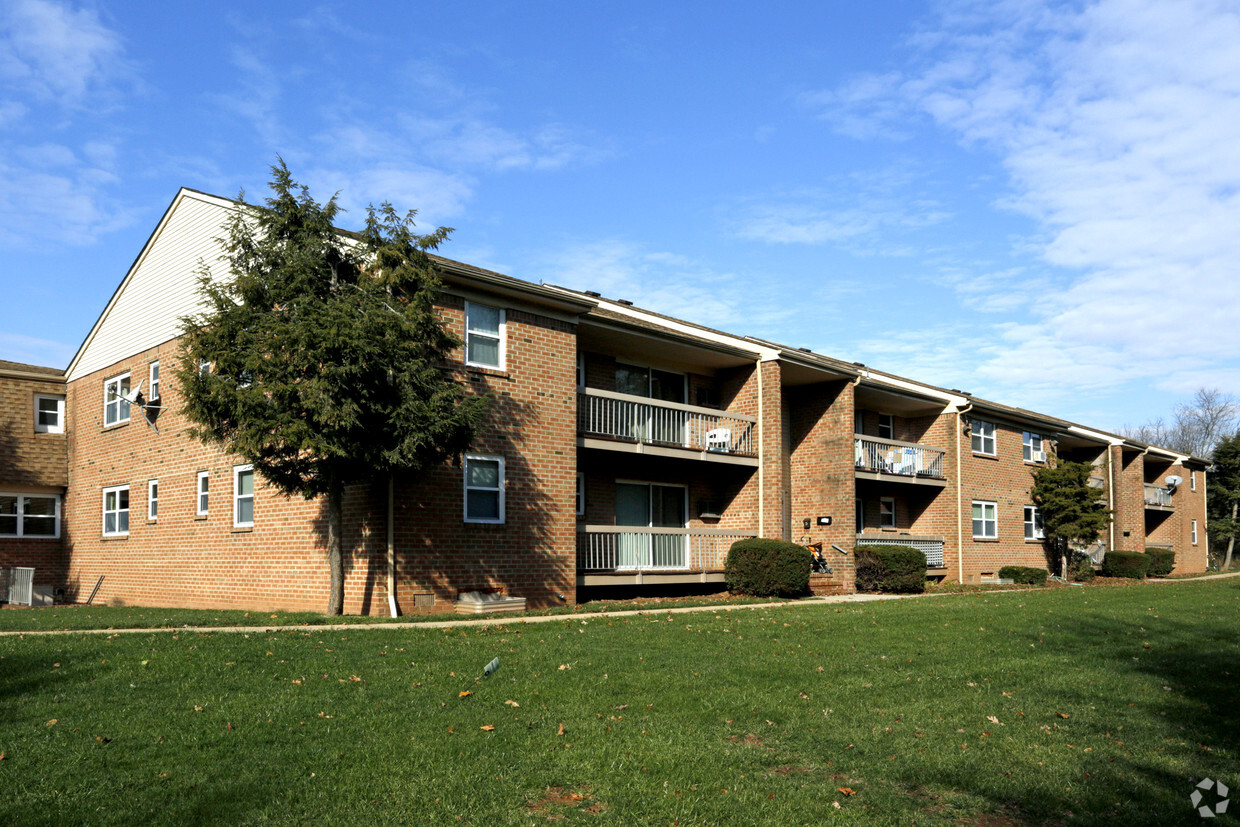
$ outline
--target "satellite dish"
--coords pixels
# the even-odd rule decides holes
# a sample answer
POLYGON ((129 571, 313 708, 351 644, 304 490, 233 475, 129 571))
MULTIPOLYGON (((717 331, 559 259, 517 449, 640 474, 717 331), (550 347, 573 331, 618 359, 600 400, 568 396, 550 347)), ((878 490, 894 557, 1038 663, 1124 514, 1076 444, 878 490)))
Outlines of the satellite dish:
POLYGON ((144 380, 140 380, 136 387, 131 388, 128 392, 122 393, 120 397, 132 405, 137 403, 137 397, 140 395, 142 386, 144 380))
POLYGON ((1180 485, 1183 481, 1182 477, 1176 475, 1172 475, 1167 477, 1165 481, 1169 486, 1174 487, 1180 485))

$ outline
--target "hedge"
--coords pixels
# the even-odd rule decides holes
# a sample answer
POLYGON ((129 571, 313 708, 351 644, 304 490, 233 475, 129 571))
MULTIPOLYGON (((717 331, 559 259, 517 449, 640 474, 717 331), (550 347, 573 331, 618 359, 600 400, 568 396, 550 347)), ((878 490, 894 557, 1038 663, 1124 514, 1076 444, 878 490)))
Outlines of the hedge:
POLYGON ((1077 582, 1087 583, 1092 582, 1095 578, 1095 572, 1090 558, 1084 558, 1077 561, 1074 565, 1070 567, 1070 572, 1073 580, 1077 582))
POLYGON ((925 588, 927 562, 925 554, 921 550, 899 545, 873 545, 856 547, 856 588, 860 591, 905 592, 923 592, 925 588))
POLYGON ((725 578, 728 590, 732 593, 759 596, 800 596, 808 593, 812 554, 808 549, 796 544, 770 539, 756 538, 737 541, 730 547, 725 566, 725 578))
POLYGON ((1153 576, 1164 576, 1170 574, 1175 564, 1174 552, 1169 549, 1151 547, 1146 549, 1145 553, 1149 560, 1148 575, 1153 576))
POLYGON ((1121 577, 1140 580, 1144 578, 1149 567, 1150 559, 1146 554, 1140 552, 1118 551, 1107 551, 1103 561, 1101 575, 1109 577, 1121 577))
POLYGON ((1047 569, 1011 565, 1002 567, 999 571, 999 577, 1003 579, 1011 579, 1014 583, 1040 586, 1045 585, 1048 575, 1047 569))

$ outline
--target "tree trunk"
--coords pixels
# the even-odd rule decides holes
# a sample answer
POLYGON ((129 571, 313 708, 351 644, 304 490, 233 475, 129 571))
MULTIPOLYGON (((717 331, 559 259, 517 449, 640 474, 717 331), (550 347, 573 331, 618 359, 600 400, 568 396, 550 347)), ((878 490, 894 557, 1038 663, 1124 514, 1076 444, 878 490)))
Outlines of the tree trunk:
POLYGON ((339 479, 334 477, 329 480, 327 495, 328 515, 328 558, 330 574, 330 591, 327 615, 341 615, 343 611, 344 587, 344 573, 342 547, 343 507, 343 486, 339 479))
POLYGON ((1233 500, 1231 517, 1232 521, 1232 532, 1229 539, 1224 561, 1221 567, 1221 571, 1226 571, 1230 570, 1235 540, 1235 523, 1237 516, 1238 505, 1240 505, 1240 501, 1233 500))

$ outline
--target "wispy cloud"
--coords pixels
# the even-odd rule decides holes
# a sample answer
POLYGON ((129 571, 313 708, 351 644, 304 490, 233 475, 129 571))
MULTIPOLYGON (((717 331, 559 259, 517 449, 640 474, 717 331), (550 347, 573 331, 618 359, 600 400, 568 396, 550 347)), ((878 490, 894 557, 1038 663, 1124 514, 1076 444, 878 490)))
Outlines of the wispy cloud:
MULTIPOLYGON (((1208 0, 1171 4, 1149 0, 1102 0, 1082 6, 970 1, 944 4, 938 23, 922 30, 912 42, 919 55, 913 66, 898 74, 863 78, 805 99, 846 134, 901 135, 889 125, 917 117, 935 122, 974 149, 996 154, 1008 175, 1008 190, 997 206, 1032 218, 1038 236, 1027 241, 1053 276, 1055 289, 1004 326, 991 328, 972 351, 976 374, 1004 393, 1018 393, 1041 375, 1097 391, 1138 380, 1181 392, 1185 371, 1213 386, 1210 376, 1236 380, 1235 308, 1240 307, 1240 281, 1233 273, 1240 251, 1240 85, 1240 12, 1233 4, 1208 0)), ((1017 274, 978 273, 950 276, 965 302, 987 309, 1017 309, 1016 303, 995 302, 1017 274)), ((959 355, 956 348, 917 337, 946 363, 959 355)))
POLYGON ((76 344, 72 344, 12 333, 0 331, 0 351, 6 360, 41 366, 61 368, 67 366, 76 351, 76 344))

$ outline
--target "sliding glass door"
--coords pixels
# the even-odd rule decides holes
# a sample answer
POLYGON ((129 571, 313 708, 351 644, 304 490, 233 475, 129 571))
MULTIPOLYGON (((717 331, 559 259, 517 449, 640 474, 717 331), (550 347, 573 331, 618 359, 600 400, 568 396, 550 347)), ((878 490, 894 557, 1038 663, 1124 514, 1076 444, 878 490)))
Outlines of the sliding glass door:
MULTIPOLYGON (((616 526, 631 526, 635 528, 687 528, 687 489, 682 486, 621 482, 616 483, 616 526)), ((617 569, 680 569, 688 567, 687 535, 680 533, 669 534, 636 531, 618 533, 617 569)))

